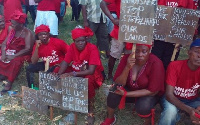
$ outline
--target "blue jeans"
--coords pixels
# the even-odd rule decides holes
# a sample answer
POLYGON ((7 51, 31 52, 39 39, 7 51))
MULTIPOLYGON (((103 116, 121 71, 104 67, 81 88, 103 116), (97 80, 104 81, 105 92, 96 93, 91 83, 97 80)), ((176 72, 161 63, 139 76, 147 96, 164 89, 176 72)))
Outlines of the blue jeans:
MULTIPOLYGON (((165 96, 164 95, 161 99, 161 106, 163 107, 163 111, 162 111, 159 123, 159 125, 175 125, 180 119, 179 109, 175 106, 166 100, 165 96)), ((200 97, 197 98, 192 100, 182 99, 178 99, 182 102, 187 105, 191 107, 196 108, 199 106, 200 106, 200 97)))

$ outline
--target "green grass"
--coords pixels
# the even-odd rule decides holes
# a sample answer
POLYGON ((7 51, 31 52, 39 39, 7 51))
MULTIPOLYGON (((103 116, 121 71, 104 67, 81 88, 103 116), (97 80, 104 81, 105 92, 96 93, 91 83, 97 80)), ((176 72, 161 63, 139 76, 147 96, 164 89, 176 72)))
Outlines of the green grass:
MULTIPOLYGON (((2 109, 0 113, 0 125, 58 125, 59 121, 60 120, 54 121, 50 121, 49 116, 41 115, 36 112, 31 111, 27 110, 22 107, 22 99, 20 98, 8 97, 10 96, 6 95, 2 97, 0 97, 0 104, 2 105, 2 109)), ((126 104, 126 108, 125 109, 120 111, 116 109, 117 121, 116 125, 139 125, 143 123, 143 120, 137 116, 138 115, 134 112, 133 114, 133 104, 126 104)), ((75 22, 70 22, 71 18, 71 9, 72 8, 68 7, 66 12, 66 16, 64 18, 64 22, 62 22, 59 26, 59 38, 64 40, 69 44, 73 42, 71 38, 71 31, 74 27, 78 25, 82 25, 82 18, 81 18, 79 23, 75 22)), ((105 119, 106 115, 106 97, 102 92, 102 88, 100 88, 100 89, 96 91, 95 114, 95 119, 96 117, 95 125, 98 125, 105 119)), ((27 84, 25 76, 25 67, 27 64, 21 69, 21 71, 18 77, 14 82, 12 90, 17 90, 20 94, 21 90, 21 86, 27 86, 27 84)), ((61 115, 62 115, 62 117, 66 116, 69 112, 70 111, 66 111, 56 108, 54 108, 54 117, 61 115)), ((78 125, 84 125, 85 119, 84 121, 84 116, 87 114, 78 113, 78 125)), ((161 110, 158 104, 156 107, 156 123, 159 118, 161 110)), ((186 52, 186 50, 182 50, 179 59, 184 59, 187 57, 186 52)), ((107 74, 107 59, 103 60, 102 61, 105 71, 107 74)), ((29 16, 29 22, 28 27, 32 30, 33 30, 33 26, 31 18, 29 16)), ((111 84, 111 81, 105 80, 106 85, 107 84, 111 84)), ((93 38, 91 43, 95 43, 95 38, 93 38)), ((115 66, 115 70, 118 63, 118 60, 115 66)), ((178 123, 181 125, 184 123, 178 123)), ((2 89, 1 85, 0 89, 2 89)))

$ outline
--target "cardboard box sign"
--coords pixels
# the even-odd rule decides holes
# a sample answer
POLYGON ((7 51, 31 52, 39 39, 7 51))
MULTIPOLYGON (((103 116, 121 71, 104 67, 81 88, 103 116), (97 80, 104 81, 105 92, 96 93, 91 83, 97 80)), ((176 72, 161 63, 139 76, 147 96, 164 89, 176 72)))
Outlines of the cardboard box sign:
POLYGON ((157 0, 145 0, 141 1, 137 0, 121 0, 120 20, 119 25, 119 40, 121 41, 135 43, 148 44, 152 44, 153 36, 153 32, 154 26, 156 23, 155 15, 157 3, 157 0))
POLYGON ((158 5, 157 7, 157 0, 146 0, 142 1, 138 0, 121 0, 121 4, 119 28, 119 40, 125 42, 135 43, 148 44, 152 44, 153 39, 167 42, 176 43, 184 45, 189 45, 193 40, 194 33, 197 26, 200 15, 200 11, 190 9, 180 8, 175 8, 164 6, 158 5))
POLYGON ((32 89, 24 86, 22 86, 22 100, 23 98, 22 106, 27 109, 33 111, 37 112, 41 114, 45 114, 45 116, 48 112, 48 105, 43 104, 40 100, 40 92, 37 90, 32 89))

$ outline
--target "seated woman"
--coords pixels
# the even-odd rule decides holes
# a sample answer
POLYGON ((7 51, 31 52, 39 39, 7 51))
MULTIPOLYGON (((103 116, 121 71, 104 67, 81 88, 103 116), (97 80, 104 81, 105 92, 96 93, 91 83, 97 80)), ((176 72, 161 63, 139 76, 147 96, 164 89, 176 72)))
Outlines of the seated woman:
POLYGON ((7 37, 2 44, 1 48, 2 54, 1 52, 0 70, 0 74, 3 76, 5 76, 7 81, 5 85, 3 90, 1 92, 2 94, 6 92, 11 89, 12 85, 12 84, 20 70, 20 69, 23 64, 25 60, 30 61, 31 52, 34 42, 34 37, 32 33, 28 28, 24 27, 24 24, 27 16, 23 13, 17 10, 16 10, 12 16, 11 17, 11 23, 12 31, 11 29, 7 37))
MULTIPOLYGON (((33 73, 35 73, 39 71, 44 71, 45 69, 45 62, 48 58, 49 62, 50 69, 54 70, 54 68, 61 63, 64 59, 66 54, 69 47, 63 40, 56 38, 50 37, 50 29, 48 26, 44 25, 41 25, 37 27, 35 31, 36 39, 37 39, 35 45, 34 44, 31 60, 32 64, 29 65, 26 69, 26 77, 28 82, 28 86, 31 87, 31 84, 34 84, 34 80, 33 73), (41 58, 42 62, 38 62, 39 58, 41 58)), ((55 69, 56 70, 58 71, 58 69, 55 69)))
POLYGON ((72 70, 74 71, 66 73, 66 75, 70 76, 74 76, 88 78, 88 95, 89 113, 87 119, 88 124, 94 124, 94 120, 93 111, 94 105, 95 89, 99 88, 101 86, 104 79, 102 74, 104 70, 101 62, 99 52, 96 46, 88 42, 87 43, 87 38, 94 35, 91 29, 87 27, 84 28, 86 29, 80 28, 76 28, 73 30, 72 31, 72 37, 74 41, 75 42, 70 45, 70 48, 67 54, 66 55, 64 60, 61 64, 60 71, 59 69, 58 75, 65 73, 66 69, 72 61, 72 70))
POLYGON ((144 125, 150 125, 151 123, 151 118, 153 111, 154 106, 158 103, 160 96, 163 94, 164 90, 164 79, 165 71, 163 65, 163 64, 155 55, 151 54, 150 53, 151 46, 150 45, 140 44, 136 44, 135 59, 133 56, 134 53, 130 54, 124 55, 119 64, 114 77, 115 83, 116 85, 116 83, 123 86, 122 88, 118 86, 116 91, 112 92, 110 92, 107 98, 107 107, 108 115, 104 122, 101 123, 101 125, 110 125, 115 123, 116 119, 115 115, 114 117, 114 112, 117 107, 122 108, 124 107, 125 99, 128 99, 133 102, 135 101, 135 109, 139 116, 146 119, 144 125), (130 97, 132 98, 127 98, 130 97))

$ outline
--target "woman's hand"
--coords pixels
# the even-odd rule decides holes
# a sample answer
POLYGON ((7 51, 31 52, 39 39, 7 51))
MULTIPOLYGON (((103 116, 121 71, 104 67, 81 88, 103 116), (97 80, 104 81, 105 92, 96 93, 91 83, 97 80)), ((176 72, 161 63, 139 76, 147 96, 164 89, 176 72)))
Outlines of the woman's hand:
POLYGON ((40 40, 36 40, 36 47, 39 48, 42 43, 42 41, 40 40))
POLYGON ((191 108, 190 113, 189 111, 190 118, 192 122, 193 123, 199 125, 200 125, 200 119, 195 116, 195 113, 200 114, 200 109, 199 111, 197 107, 197 109, 191 108))
POLYGON ((136 61, 135 57, 134 59, 133 57, 134 53, 130 54, 127 60, 127 62, 126 66, 130 69, 132 68, 136 61))
POLYGON ((15 55, 7 55, 7 57, 6 61, 10 61, 15 58, 15 55))
POLYGON ((124 90, 123 90, 119 87, 117 87, 117 90, 113 93, 123 96, 124 94, 124 90))

